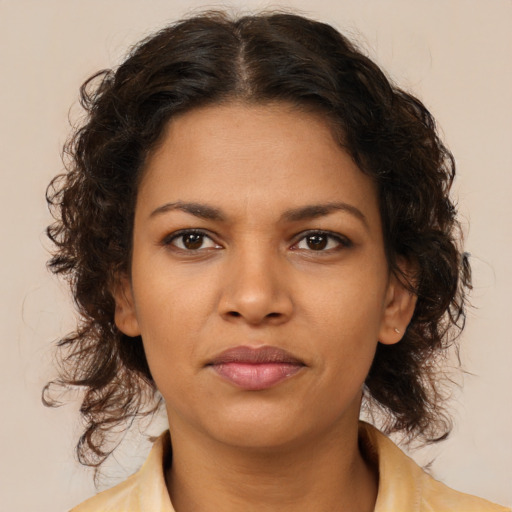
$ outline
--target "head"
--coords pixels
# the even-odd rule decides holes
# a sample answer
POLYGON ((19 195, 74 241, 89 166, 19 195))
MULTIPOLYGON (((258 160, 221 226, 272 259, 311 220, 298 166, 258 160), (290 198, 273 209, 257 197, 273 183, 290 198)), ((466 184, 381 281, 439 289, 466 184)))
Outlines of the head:
MULTIPOLYGON (((75 132, 66 149, 68 172, 54 180, 47 196, 58 218, 48 231, 57 248, 49 267, 69 277, 82 320, 77 330, 60 342, 66 352, 61 382, 86 389, 81 410, 88 424, 78 449, 83 461, 97 465, 109 453, 104 444, 109 431, 139 415, 149 414, 159 406, 159 396, 139 331, 122 322, 123 295, 129 294, 136 252, 136 220, 144 188, 170 143, 179 138, 196 115, 213 115, 214 122, 222 122, 221 112, 237 112, 241 121, 260 111, 257 122, 274 121, 279 114, 291 124, 293 119, 318 123, 318 144, 336 145, 347 158, 344 164, 363 181, 374 200, 386 277, 415 297, 405 324, 399 326, 400 336, 376 340, 363 389, 368 404, 386 413, 388 430, 432 440, 442 438, 449 430, 449 422, 443 412, 437 381, 436 365, 452 341, 463 318, 464 290, 469 284, 469 269, 459 248, 455 210, 448 196, 454 173, 454 159, 438 138, 433 118, 419 100, 391 84, 379 68, 343 36, 330 26, 288 14, 272 14, 231 19, 221 13, 210 13, 169 26, 136 46, 123 64, 116 69, 99 72, 82 86, 81 102, 88 115, 84 124, 75 132)), ((312 182, 326 178, 320 173, 306 178, 312 182)))

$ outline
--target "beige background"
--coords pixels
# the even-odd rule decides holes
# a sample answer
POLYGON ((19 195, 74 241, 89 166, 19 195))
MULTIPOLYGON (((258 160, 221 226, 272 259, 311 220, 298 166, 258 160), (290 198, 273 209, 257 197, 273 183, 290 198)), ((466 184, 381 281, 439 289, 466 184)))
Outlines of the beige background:
MULTIPOLYGON (((107 0, 0 0, 0 86, 1 252, 2 326, 0 453, 0 511, 64 511, 94 492, 91 474, 74 461, 72 447, 80 430, 76 403, 51 411, 40 404, 40 388, 52 376, 51 343, 71 326, 73 317, 64 287, 45 272, 47 242, 43 231, 49 220, 43 193, 50 178, 61 169, 59 154, 68 130, 68 108, 75 119, 77 90, 83 80, 99 68, 116 64, 128 46, 153 30, 205 3, 200 1, 107 0)), ((463 393, 455 393, 456 427, 449 441, 417 456, 422 461, 436 456, 432 472, 452 487, 512 505, 511 390, 512 336, 510 332, 512 275, 511 264, 512 172, 512 2, 508 0, 345 0, 297 0, 280 2, 331 23, 357 38, 399 84, 418 93, 436 116, 459 165, 455 194, 467 224, 467 249, 472 253, 475 276, 474 304, 462 342, 462 361, 471 375, 465 375, 463 393)), ((127 447, 109 467, 110 478, 104 478, 103 485, 110 485, 140 463, 149 444, 127 439, 127 447)), ((227 3, 244 9, 267 7, 266 2, 250 1, 227 3)))

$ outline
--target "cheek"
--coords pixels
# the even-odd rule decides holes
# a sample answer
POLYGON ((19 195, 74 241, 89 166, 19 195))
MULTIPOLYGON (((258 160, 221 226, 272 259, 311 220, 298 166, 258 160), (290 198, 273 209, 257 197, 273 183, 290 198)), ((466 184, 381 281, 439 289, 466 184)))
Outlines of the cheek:
POLYGON ((363 383, 374 357, 384 310, 385 283, 382 277, 377 278, 370 271, 359 275, 353 274, 330 280, 325 286, 309 287, 309 293, 303 294, 307 301, 304 305, 305 310, 303 330, 309 333, 316 351, 326 367, 328 377, 333 379, 363 383))
POLYGON ((334 333, 337 332, 351 339, 364 339, 371 336, 376 339, 383 316, 386 291, 386 274, 379 269, 366 266, 363 272, 340 272, 339 275, 312 278, 305 283, 301 294, 304 299, 304 308, 310 311, 305 316, 308 321, 313 321, 334 333))
POLYGON ((211 280, 205 279, 204 273, 192 272, 190 268, 182 268, 168 264, 164 254, 153 260, 151 265, 139 265, 140 271, 134 266, 132 279, 137 308, 137 315, 141 329, 152 342, 167 344, 172 340, 183 333, 199 329, 207 313, 211 309, 213 289, 211 280), (151 268, 153 272, 147 272, 147 267, 151 268))
POLYGON ((135 297, 137 297, 137 316, 146 355, 151 372, 157 386, 164 396, 170 388, 180 390, 184 382, 196 368, 200 360, 201 344, 204 339, 204 331, 208 329, 208 325, 214 300, 212 288, 189 277, 185 280, 173 273, 173 277, 160 274, 158 280, 147 276, 133 276, 135 297))

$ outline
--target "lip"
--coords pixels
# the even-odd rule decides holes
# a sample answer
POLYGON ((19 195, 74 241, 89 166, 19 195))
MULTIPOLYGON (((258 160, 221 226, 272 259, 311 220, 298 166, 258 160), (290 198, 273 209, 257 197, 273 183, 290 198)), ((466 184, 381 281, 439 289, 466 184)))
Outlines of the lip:
POLYGON ((274 386, 298 373, 305 366, 304 362, 283 349, 277 347, 265 346, 255 348, 246 346, 239 346, 224 351, 214 358, 208 365, 221 377, 237 387, 247 390, 263 390, 274 386))

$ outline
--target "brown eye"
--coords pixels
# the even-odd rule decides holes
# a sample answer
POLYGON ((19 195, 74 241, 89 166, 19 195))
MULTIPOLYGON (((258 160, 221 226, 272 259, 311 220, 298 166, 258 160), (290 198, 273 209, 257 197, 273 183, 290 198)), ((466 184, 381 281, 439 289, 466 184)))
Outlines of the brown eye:
POLYGON ((328 241, 328 237, 325 235, 310 235, 305 238, 305 240, 307 245, 309 249, 314 250, 321 250, 325 249, 326 246, 327 248, 328 241))
POLYGON ((187 249, 192 250, 196 250, 200 248, 202 246, 204 237, 203 235, 194 233, 192 234, 187 234, 182 236, 182 240, 183 246, 187 249))
POLYGON ((163 242, 167 245, 172 245, 184 251, 196 251, 206 249, 220 248, 209 236, 204 233, 196 231, 182 231, 171 236, 168 240, 163 242))
POLYGON ((324 252, 340 250, 351 246, 352 242, 344 236, 330 232, 316 231, 310 231, 309 233, 305 233, 299 241, 294 247, 295 249, 320 252, 324 252))

